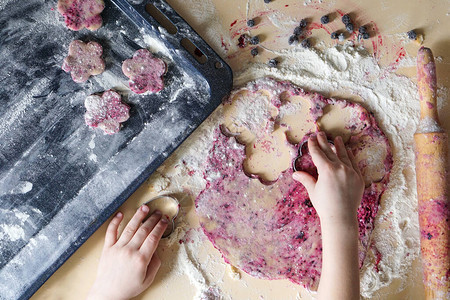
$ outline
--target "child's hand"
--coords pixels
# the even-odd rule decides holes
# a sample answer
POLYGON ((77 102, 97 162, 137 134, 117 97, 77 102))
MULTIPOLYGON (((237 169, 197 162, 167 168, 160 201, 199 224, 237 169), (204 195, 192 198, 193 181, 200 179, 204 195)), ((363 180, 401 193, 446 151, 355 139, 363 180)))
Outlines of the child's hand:
POLYGON ((103 251, 100 259, 97 276, 96 280, 88 296, 88 299, 106 299, 110 300, 114 299, 128 299, 138 295, 150 286, 154 279, 156 274, 159 269, 161 262, 155 251, 168 223, 166 219, 161 217, 161 212, 155 212, 142 224, 150 209, 146 205, 142 205, 135 214, 125 228, 119 239, 117 239, 119 225, 123 218, 123 214, 119 212, 111 221, 107 229, 103 251))
POLYGON ((318 289, 318 299, 343 299, 348 300, 359 299, 358 236, 357 210, 360 204, 364 189, 364 180, 351 152, 345 148, 341 137, 335 139, 336 154, 331 148, 324 133, 319 131, 318 137, 311 137, 308 141, 309 152, 318 171, 318 177, 317 181, 310 174, 303 172, 295 172, 292 177, 299 181, 306 187, 312 203, 320 217, 323 253, 322 260, 322 272, 318 289))
POLYGON ((331 148, 324 132, 319 132, 317 137, 315 136, 310 137, 308 141, 308 148, 319 175, 317 181, 309 174, 305 172, 294 172, 293 178, 301 182, 307 190, 312 203, 318 214, 322 223, 356 221, 356 212, 360 204, 364 189, 364 181, 360 171, 354 160, 352 152, 346 149, 344 145, 341 137, 336 137, 334 143, 336 150, 336 154, 331 148))

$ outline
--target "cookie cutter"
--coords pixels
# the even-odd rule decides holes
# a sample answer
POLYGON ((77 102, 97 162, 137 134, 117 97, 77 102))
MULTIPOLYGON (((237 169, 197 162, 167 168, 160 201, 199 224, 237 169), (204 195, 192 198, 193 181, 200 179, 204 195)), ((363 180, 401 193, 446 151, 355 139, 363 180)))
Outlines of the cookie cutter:
POLYGON ((169 225, 161 238, 166 238, 172 234, 175 229, 175 220, 178 215, 180 210, 180 206, 179 201, 175 198, 168 195, 160 195, 151 199, 144 204, 148 206, 150 210, 148 215, 150 216, 155 210, 160 210, 163 214, 162 218, 167 217, 169 220, 169 225), (171 214, 169 215, 166 209, 161 209, 161 206, 170 210, 171 214))
MULTIPOLYGON (((298 160, 302 157, 304 153, 303 153, 302 149, 306 143, 306 148, 307 146, 308 139, 306 139, 300 144, 297 157, 294 159, 292 167, 293 167, 294 172, 300 171, 302 170, 297 169, 296 165, 298 160)), ((385 173, 379 180, 372 180, 370 184, 366 184, 366 187, 373 183, 379 183, 383 181, 385 179, 386 175, 385 173)), ((327 138, 328 143, 333 145, 334 147, 334 143, 332 140, 328 139, 327 138)))
MULTIPOLYGON (((296 158, 294 159, 293 164, 293 168, 294 172, 300 171, 302 170, 298 170, 296 166, 297 162, 303 155, 302 149, 305 145, 305 143, 307 148, 307 145, 308 139, 305 139, 300 145, 298 149, 298 154, 296 158)), ((334 142, 332 140, 328 139, 327 138, 328 143, 333 145, 334 147, 334 142)))

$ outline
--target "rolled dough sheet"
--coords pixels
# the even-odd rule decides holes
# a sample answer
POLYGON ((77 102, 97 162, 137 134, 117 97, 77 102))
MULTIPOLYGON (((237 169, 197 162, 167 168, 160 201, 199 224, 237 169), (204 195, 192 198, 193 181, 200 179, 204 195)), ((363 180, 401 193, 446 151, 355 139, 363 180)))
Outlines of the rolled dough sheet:
MULTIPOLYGON (((381 196, 386 188, 393 161, 389 142, 371 114, 360 105, 342 100, 329 99, 315 93, 307 93, 287 82, 280 82, 267 78, 255 81, 232 93, 225 104, 226 122, 216 132, 215 140, 210 151, 204 176, 207 182, 206 188, 196 198, 196 211, 199 216, 201 225, 208 238, 221 253, 226 261, 253 276, 266 279, 288 279, 309 289, 316 289, 319 281, 322 261, 321 231, 318 217, 303 186, 292 179, 292 162, 298 151, 298 146, 320 127, 325 130, 331 138, 338 134, 345 136, 346 146, 352 149, 365 178, 366 186, 361 205, 358 210, 359 232, 359 259, 361 267, 365 258, 378 209, 381 196), (262 161, 253 164, 253 168, 249 171, 244 163, 257 154, 248 150, 249 146, 254 149, 260 144, 265 144, 260 149, 262 161), (248 105, 249 110, 257 106, 266 113, 247 111, 243 115, 235 114, 238 105, 248 105), (285 138, 268 138, 281 130, 285 138), (333 120, 338 117, 337 122, 327 121, 329 114, 335 114, 333 120), (288 164, 281 157, 289 155, 288 164)), ((308 153, 304 153, 300 162, 301 168, 317 177, 317 172, 308 153)))

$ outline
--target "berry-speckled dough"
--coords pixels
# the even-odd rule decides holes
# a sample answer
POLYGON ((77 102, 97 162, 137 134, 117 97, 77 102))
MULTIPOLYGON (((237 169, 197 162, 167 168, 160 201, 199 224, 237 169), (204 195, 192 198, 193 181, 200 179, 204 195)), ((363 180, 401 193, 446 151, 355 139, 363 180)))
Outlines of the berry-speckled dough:
POLYGON ((79 40, 75 40, 70 43, 69 48, 68 56, 64 60, 62 67, 63 70, 71 73, 71 77, 75 82, 80 83, 84 82, 92 75, 97 75, 103 72, 105 68, 105 64, 102 58, 103 48, 99 43, 91 41, 92 42, 85 43, 79 40))
POLYGON ((130 107, 126 104, 122 103, 120 94, 112 90, 108 90, 101 95, 90 95, 85 100, 86 113, 85 114, 85 121, 88 126, 95 128, 97 127, 101 129, 107 134, 113 134, 119 132, 120 128, 120 123, 124 122, 128 120, 130 107))
POLYGON ((160 91, 164 88, 163 76, 166 71, 166 65, 164 61, 155 57, 147 49, 139 49, 133 56, 133 58, 125 60, 122 65, 122 71, 130 79, 129 84, 131 90, 138 94, 149 92, 155 93, 160 91))
POLYGON ((102 26, 102 18, 99 14, 105 9, 105 5, 103 0, 58 0, 57 10, 61 13, 65 20, 66 26, 70 29, 76 31, 86 28, 90 30, 96 30, 102 26))
MULTIPOLYGON (((256 117, 244 117, 247 122, 240 122, 236 119, 233 127, 216 129, 216 137, 206 160, 206 167, 204 175, 206 186, 196 199, 196 211, 200 219, 200 223, 207 237, 222 254, 225 261, 256 277, 266 279, 287 279, 311 289, 316 289, 320 278, 322 262, 321 232, 319 219, 303 185, 292 180, 293 169, 288 167, 270 186, 256 174, 246 174, 244 170, 244 162, 246 158, 245 140, 238 138, 243 131, 241 125, 255 132, 248 124, 249 119, 261 121, 256 117)), ((371 114, 360 105, 342 100, 330 99, 315 93, 307 93, 287 82, 279 82, 266 78, 250 83, 242 89, 234 91, 224 103, 225 107, 247 95, 246 102, 256 98, 262 99, 261 94, 267 95, 270 104, 279 114, 268 114, 261 130, 272 130, 278 126, 286 126, 286 136, 294 129, 283 122, 289 115, 298 119, 298 110, 307 109, 307 121, 316 124, 306 131, 298 144, 292 143, 286 138, 286 147, 291 148, 293 154, 298 153, 298 148, 309 136, 317 131, 321 118, 327 114, 327 107, 350 110, 351 115, 345 127, 352 134, 346 141, 346 146, 354 151, 366 180, 366 186, 361 204, 358 210, 359 232, 359 259, 361 267, 365 258, 378 209, 381 196, 386 188, 393 162, 389 142, 371 114), (289 111, 286 107, 289 103, 285 97, 299 97, 309 104, 289 111)), ((303 155, 296 165, 298 169, 304 170, 317 177, 317 171, 307 150, 303 148, 303 155)), ((254 108, 247 103, 247 114, 255 115, 254 108)), ((269 164, 277 163, 276 153, 269 164)), ((258 134, 254 134, 254 138, 258 139, 258 134)))

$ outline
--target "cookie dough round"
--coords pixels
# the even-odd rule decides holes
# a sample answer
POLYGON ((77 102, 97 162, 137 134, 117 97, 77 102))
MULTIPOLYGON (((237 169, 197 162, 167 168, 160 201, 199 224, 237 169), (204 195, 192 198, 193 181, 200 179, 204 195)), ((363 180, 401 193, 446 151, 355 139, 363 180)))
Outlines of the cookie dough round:
POLYGON ((68 55, 64 60, 62 67, 63 70, 71 73, 71 77, 75 82, 80 83, 87 81, 90 76, 101 74, 105 69, 105 63, 102 58, 103 48, 99 43, 92 41, 85 43, 79 40, 75 40, 70 43, 68 55))
POLYGON ((130 79, 129 84, 131 90, 138 94, 149 92, 154 93, 161 91, 164 87, 163 75, 166 73, 166 65, 164 61, 153 56, 152 53, 145 49, 140 49, 133 54, 133 58, 125 60, 122 65, 122 72, 130 79))

